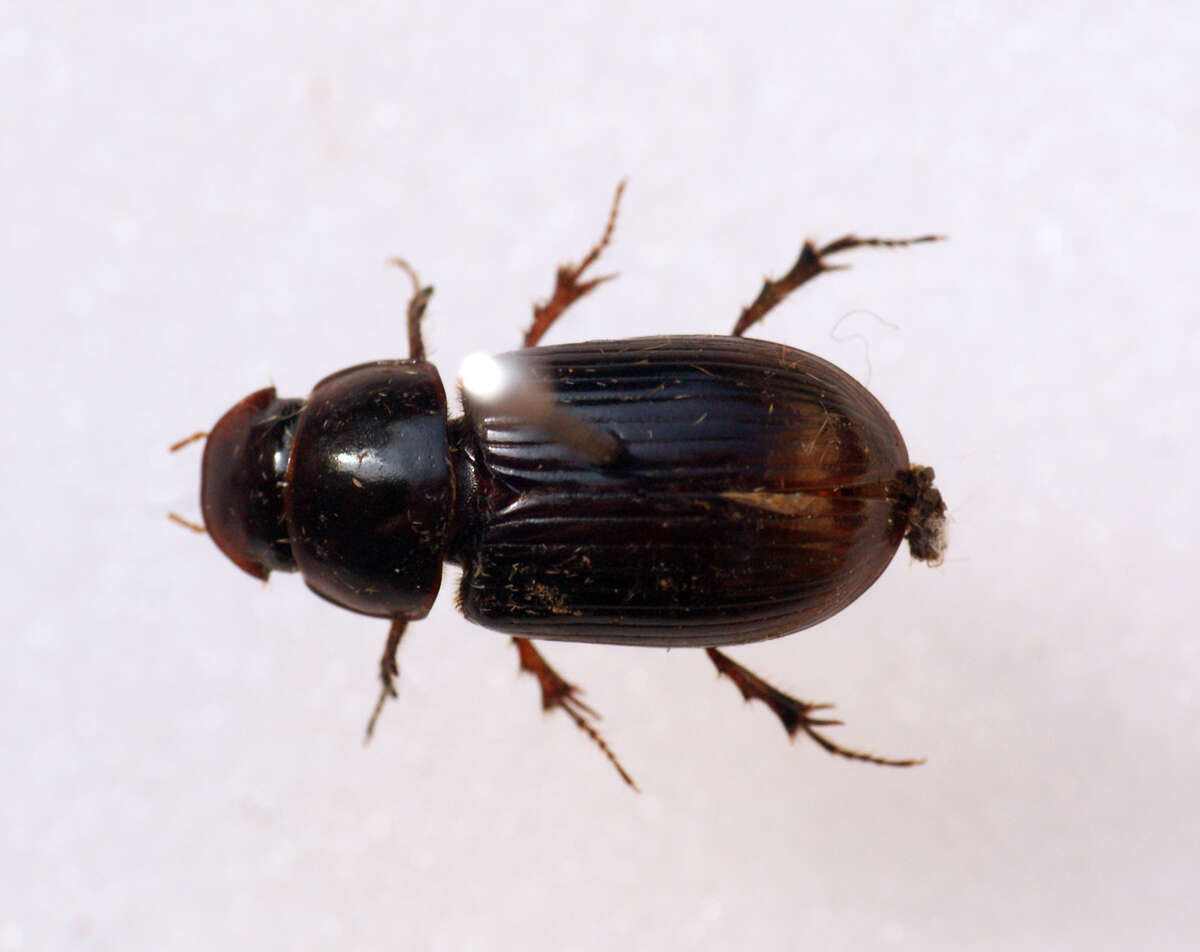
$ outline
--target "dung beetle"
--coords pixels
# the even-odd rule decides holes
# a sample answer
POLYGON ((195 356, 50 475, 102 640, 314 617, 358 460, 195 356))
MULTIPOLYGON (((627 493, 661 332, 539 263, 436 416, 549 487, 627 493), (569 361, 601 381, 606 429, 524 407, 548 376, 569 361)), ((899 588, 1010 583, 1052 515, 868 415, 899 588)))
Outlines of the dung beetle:
POLYGON ((665 336, 542 347, 539 340, 570 304, 612 276, 582 279, 611 239, 622 190, 620 183, 602 237, 579 264, 559 267, 551 299, 536 306, 523 349, 484 364, 501 385, 464 379, 461 417, 449 418, 443 381, 424 353, 420 324, 432 293, 402 260, 414 287, 408 309, 409 359, 376 361, 339 371, 318 383, 307 399, 283 399, 271 387, 255 392, 229 410, 206 435, 200 490, 204 526, 225 555, 252 577, 298 570, 311 590, 340 607, 392 621, 378 673, 383 688, 366 730, 369 737, 386 698, 396 695, 396 651, 408 623, 427 616, 439 590, 446 561, 462 567, 458 602, 467 619, 513 636, 522 668, 539 678, 544 709, 560 708, 597 743, 628 784, 635 784, 593 727, 597 715, 543 658, 530 639, 667 647, 701 647, 746 698, 766 702, 792 737, 801 730, 833 755, 885 765, 910 766, 922 760, 886 758, 840 746, 816 729, 841 723, 815 714, 830 705, 806 703, 779 691, 717 649, 793 633, 830 617, 859 597, 886 568, 903 538, 915 558, 937 564, 944 548, 944 505, 930 468, 910 464, 901 433, 880 403, 851 376, 819 357, 779 344, 742 337, 792 291, 831 266, 828 257, 859 247, 900 247, 938 239, 933 235, 901 240, 844 237, 820 247, 807 240, 790 272, 765 283, 728 336, 665 336))

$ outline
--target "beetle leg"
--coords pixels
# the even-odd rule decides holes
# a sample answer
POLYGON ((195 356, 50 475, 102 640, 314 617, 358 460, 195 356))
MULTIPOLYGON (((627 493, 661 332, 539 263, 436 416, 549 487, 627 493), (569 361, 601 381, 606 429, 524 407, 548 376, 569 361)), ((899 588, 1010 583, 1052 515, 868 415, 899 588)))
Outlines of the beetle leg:
POLYGON ((889 759, 839 746, 816 731, 815 727, 840 726, 843 722, 839 720, 811 717, 812 712, 832 708, 831 704, 816 704, 802 701, 785 694, 711 646, 705 650, 720 674, 728 676, 736 685, 746 700, 760 699, 778 716, 789 736, 794 738, 797 732, 802 730, 814 741, 831 754, 855 760, 890 766, 911 766, 924 763, 924 759, 889 759))
POLYGON ((513 641, 518 651, 520 660, 520 670, 530 672, 539 680, 542 691, 542 707, 545 712, 557 707, 565 711, 578 727, 596 743, 625 782, 637 792, 639 788, 590 722, 600 719, 600 715, 578 697, 582 690, 562 678, 545 660, 527 638, 513 637, 513 641))
POLYGON ((434 291, 433 285, 422 287, 416 272, 403 258, 391 258, 389 262, 405 271, 411 279, 413 286, 413 292, 407 308, 407 326, 409 341, 410 360, 424 361, 426 356, 420 325, 429 301, 434 291))
POLYGON ((381 692, 367 725, 364 744, 371 739, 375 725, 388 698, 399 697, 394 683, 399 674, 396 656, 401 639, 407 627, 407 619, 395 618, 392 622, 379 665, 379 676, 381 683, 381 692))
POLYGON ((607 275, 581 282, 582 273, 594 263, 611 240, 616 221, 620 200, 626 183, 623 179, 617 186, 606 227, 600 239, 577 266, 569 263, 559 267, 556 274, 555 286, 551 297, 548 301, 535 305, 533 322, 525 334, 523 347, 534 347, 551 326, 572 303, 588 293, 598 285, 617 276, 607 275))
POLYGON ((944 236, 929 235, 906 239, 860 238, 854 235, 846 235, 819 248, 810 241, 806 240, 795 263, 789 272, 779 279, 765 279, 762 288, 754 301, 743 310, 732 331, 732 336, 743 336, 747 330, 760 321, 792 292, 822 272, 847 269, 849 265, 829 265, 824 260, 827 256, 859 247, 903 247, 919 243, 942 240, 944 236))

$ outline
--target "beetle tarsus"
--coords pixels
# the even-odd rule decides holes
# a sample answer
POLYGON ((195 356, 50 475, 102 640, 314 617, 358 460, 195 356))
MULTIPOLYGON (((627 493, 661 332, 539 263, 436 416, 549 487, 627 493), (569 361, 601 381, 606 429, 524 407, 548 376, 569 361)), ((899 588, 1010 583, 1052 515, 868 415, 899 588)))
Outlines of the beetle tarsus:
POLYGON ((732 332, 732 336, 743 336, 747 330, 762 320, 792 292, 822 272, 847 269, 849 265, 829 265, 824 258, 834 254, 860 247, 903 247, 919 243, 943 240, 945 236, 929 235, 903 239, 863 238, 850 234, 818 247, 811 240, 806 240, 796 261, 789 272, 779 279, 765 279, 757 298, 743 310, 732 332))
POLYGON ((523 347, 535 347, 547 331, 572 303, 587 294, 600 284, 614 278, 615 274, 603 276, 585 281, 580 281, 584 271, 594 263, 610 242, 615 226, 619 205, 626 183, 624 179, 618 183, 605 229, 600 239, 578 265, 566 264, 557 269, 555 285, 551 298, 544 303, 535 304, 533 321, 524 338, 523 347))
POLYGON ((409 341, 409 360, 425 361, 426 353, 420 326, 429 301, 434 291, 433 286, 422 286, 416 271, 403 258, 389 258, 389 263, 401 268, 411 279, 413 286, 413 292, 407 307, 407 326, 409 341))
POLYGON ((368 743, 372 737, 376 723, 388 698, 399 697, 394 683, 399 674, 398 664, 396 657, 400 642, 407 626, 407 619, 397 618, 392 621, 379 665, 379 676, 381 684, 380 694, 367 725, 363 744, 368 743))
POLYGON ((730 678, 747 701, 755 699, 763 701, 778 717, 791 738, 802 731, 829 753, 849 759, 889 766, 906 767, 924 763, 924 759, 890 759, 840 746, 816 731, 816 727, 840 726, 843 722, 835 719, 811 717, 813 712, 833 708, 830 704, 805 702, 782 692, 711 646, 706 652, 720 674, 730 678))
POLYGON ((626 783, 636 792, 641 792, 632 777, 628 774, 590 721, 602 719, 596 711, 580 699, 581 689, 562 678, 545 660, 527 638, 513 637, 513 641, 519 653, 520 669, 535 675, 541 685, 543 710, 548 711, 556 707, 562 709, 584 733, 593 740, 626 783))

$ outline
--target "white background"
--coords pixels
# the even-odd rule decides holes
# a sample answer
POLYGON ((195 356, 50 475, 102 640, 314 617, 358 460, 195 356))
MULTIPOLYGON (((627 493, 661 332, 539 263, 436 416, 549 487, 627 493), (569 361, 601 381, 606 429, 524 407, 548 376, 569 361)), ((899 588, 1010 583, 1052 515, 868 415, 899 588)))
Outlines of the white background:
POLYGON ((1195 948, 1199 942, 1200 653, 1195 640, 1197 288, 1200 19, 1193 4, 1138 4, 1116 15, 1087 4, 872 4, 378 3, 142 4, 9 3, 0 26, 0 206, 3 210, 3 633, 0 654, 0 949, 1064 949, 1195 948), (747 707, 700 653, 550 645, 545 652, 606 716, 605 735, 645 790, 634 796, 563 716, 545 717, 508 641, 456 615, 451 572, 431 618, 411 628, 402 652, 402 689, 369 749, 360 744, 386 624, 332 609, 285 575, 262 588, 164 516, 172 508, 195 518, 199 447, 171 457, 164 448, 270 381, 299 397, 323 374, 364 359, 405 356, 406 279, 382 262, 403 253, 436 288, 426 338, 447 379, 470 349, 511 349, 559 262, 581 255, 600 230, 616 181, 630 182, 607 268, 622 275, 572 311, 547 342, 648 333, 725 332, 765 275, 786 270, 805 235, 949 233, 951 242, 897 252, 865 251, 788 302, 758 333, 825 355, 867 382, 900 424, 915 460, 935 466, 953 518, 947 563, 935 571, 901 556, 866 597, 820 628, 732 654, 801 697, 837 701, 845 743, 930 761, 907 772, 839 761, 785 735, 761 705, 747 707))

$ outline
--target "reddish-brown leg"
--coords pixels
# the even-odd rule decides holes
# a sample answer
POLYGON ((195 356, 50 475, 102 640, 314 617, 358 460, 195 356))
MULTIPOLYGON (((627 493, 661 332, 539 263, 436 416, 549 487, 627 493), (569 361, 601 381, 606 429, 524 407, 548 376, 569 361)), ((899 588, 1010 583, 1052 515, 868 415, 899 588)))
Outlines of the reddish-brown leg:
POLYGON ((743 310, 732 332, 732 336, 740 336, 760 321, 792 292, 822 272, 847 269, 849 265, 828 265, 824 259, 828 256, 858 247, 902 247, 920 243, 941 240, 943 236, 929 235, 907 239, 860 238, 853 235, 846 235, 819 248, 810 241, 805 241, 797 261, 789 272, 779 279, 764 279, 763 286, 753 303, 743 310))
POLYGON ((714 648, 707 648, 707 653, 720 674, 726 675, 733 681, 747 701, 754 699, 761 700, 778 716, 789 736, 794 738, 797 732, 802 731, 829 753, 849 759, 890 766, 906 767, 924 763, 924 759, 889 759, 839 746, 816 731, 816 727, 840 726, 840 720, 811 717, 812 712, 832 708, 831 704, 816 704, 802 701, 785 694, 714 648))
POLYGON ((396 656, 401 639, 407 627, 407 619, 397 618, 392 621, 389 632, 379 664, 379 676, 381 684, 381 692, 366 728, 364 744, 370 741, 377 721, 388 698, 398 697, 395 681, 399 674, 399 670, 396 656))
POLYGON ((615 275, 607 275, 585 281, 580 280, 585 270, 594 263, 611 240, 616 221, 619 205, 626 183, 622 180, 617 186, 606 226, 601 238, 578 265, 566 264, 558 267, 554 290, 550 299, 542 304, 535 304, 533 322, 525 334, 523 347, 535 347, 552 325, 572 303, 615 275))
POLYGON ((413 285, 413 290, 407 309, 407 328, 409 340, 410 360, 424 361, 426 356, 420 325, 429 301, 435 289, 431 286, 422 286, 415 270, 402 258, 391 258, 388 262, 398 267, 408 275, 413 285))
POLYGON ((639 788, 590 722, 600 719, 600 715, 578 697, 581 691, 577 686, 566 681, 549 665, 528 639, 515 637, 513 641, 519 653, 520 670, 534 674, 541 686, 543 711, 549 711, 556 707, 565 711, 578 727, 594 741, 627 784, 637 792, 639 788))
MULTIPOLYGON (((580 689, 563 678, 551 667, 527 638, 513 637, 513 642, 519 652, 520 670, 534 674, 541 686, 543 711, 560 708, 596 743, 626 783, 636 791, 637 786, 594 727, 592 721, 600 719, 598 713, 579 698, 580 689)), ((582 275, 598 258, 611 239, 625 182, 621 181, 617 186, 606 227, 600 239, 578 265, 566 264, 558 268, 554 290, 549 301, 535 305, 533 321, 523 340, 523 347, 534 347, 555 322, 571 304, 614 275, 581 281, 582 275)))

